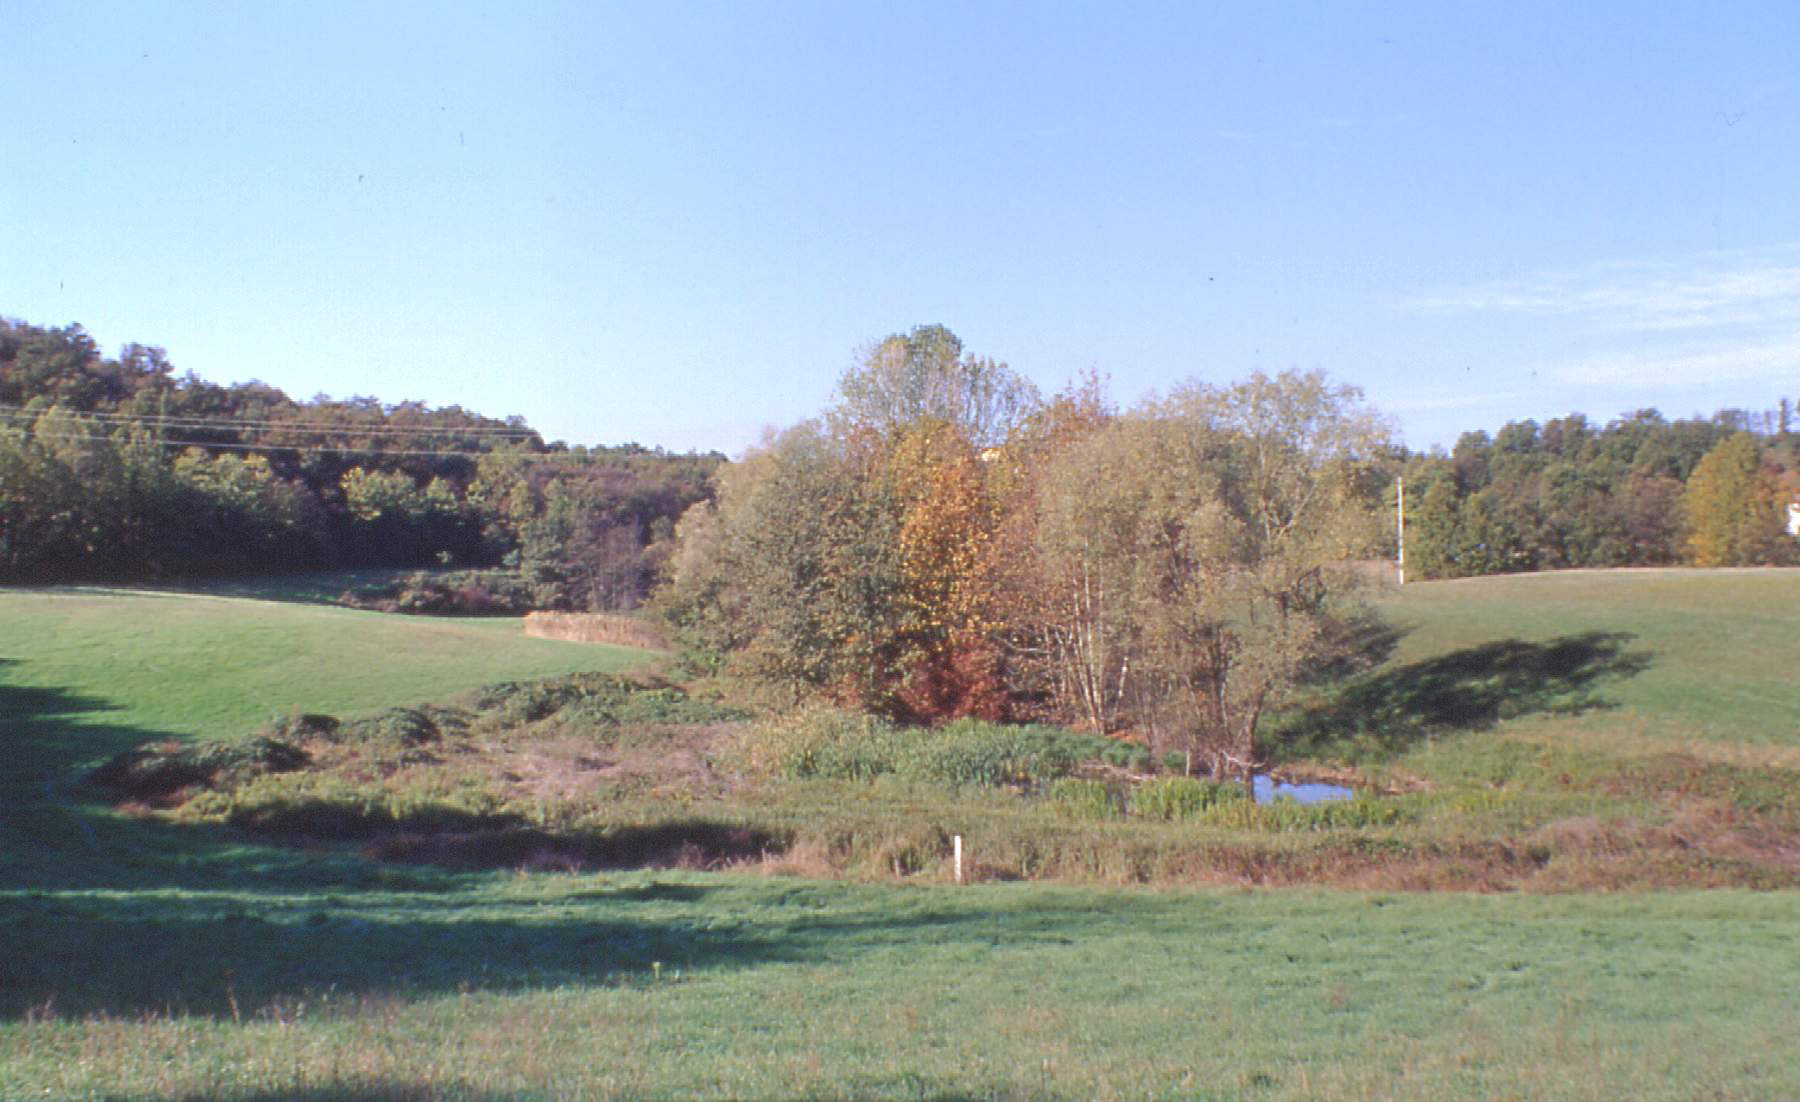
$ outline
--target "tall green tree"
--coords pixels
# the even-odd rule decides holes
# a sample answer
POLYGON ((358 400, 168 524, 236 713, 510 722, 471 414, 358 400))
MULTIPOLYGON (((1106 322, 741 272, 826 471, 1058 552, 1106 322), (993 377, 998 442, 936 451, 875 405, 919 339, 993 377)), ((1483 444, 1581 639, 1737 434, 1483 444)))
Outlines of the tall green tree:
POLYGON ((888 711, 897 675, 906 612, 898 535, 901 513, 887 486, 868 476, 870 456, 809 421, 773 437, 721 474, 717 504, 698 506, 683 517, 667 583, 658 596, 658 605, 684 647, 695 649, 729 673, 784 690, 791 699, 815 694, 855 706, 888 711))

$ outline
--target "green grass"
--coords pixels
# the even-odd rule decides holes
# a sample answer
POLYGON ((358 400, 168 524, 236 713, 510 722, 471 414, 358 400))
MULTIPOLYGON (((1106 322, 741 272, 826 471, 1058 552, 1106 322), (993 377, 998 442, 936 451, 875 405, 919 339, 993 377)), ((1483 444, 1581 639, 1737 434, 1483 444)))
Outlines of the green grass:
POLYGON ((297 711, 347 713, 439 698, 490 682, 587 670, 620 670, 645 661, 643 652, 627 648, 562 642, 524 636, 516 619, 405 617, 306 604, 170 593, 82 588, 0 592, 0 677, 11 690, 34 689, 94 701, 109 723, 177 735, 232 739, 297 711))
POLYGON ((1617 635, 1625 653, 1639 655, 1646 664, 1640 675, 1607 679, 1602 697, 1612 714, 1589 717, 1583 725, 1628 731, 1672 743, 1704 742, 1800 750, 1800 690, 1796 686, 1800 657, 1800 569, 1727 571, 1659 570, 1556 573, 1415 584, 1393 592, 1381 603, 1384 613, 1402 634, 1389 669, 1503 639, 1537 642, 1595 632, 1617 635))
MULTIPOLYGON (((128 818, 93 803, 72 783, 84 766, 151 737, 233 738, 297 710, 343 714, 446 697, 475 685, 628 662, 631 653, 523 638, 503 624, 392 617, 299 605, 85 591, 0 593, 0 1098, 455 1099, 694 1097, 768 1098, 1665 1099, 1783 1097, 1800 1078, 1792 946, 1800 942, 1800 893, 1735 891, 1541 895, 1293 890, 1151 890, 1040 883, 943 884, 933 863, 900 884, 674 870, 585 873, 461 872, 367 860, 353 848, 289 849, 220 825, 128 818)), ((967 832, 978 862, 988 847, 1094 846, 1096 854, 1256 845, 1327 870, 1343 851, 1450 842, 1523 847, 1527 823, 1545 842, 1585 829, 1625 846, 1660 816, 1731 806, 1730 832, 1792 840, 1781 764, 1799 747, 1787 677, 1800 658, 1800 573, 1571 575, 1411 585, 1384 602, 1401 633, 1388 660, 1318 706, 1325 712, 1359 690, 1395 723, 1393 739, 1317 738, 1315 752, 1366 751, 1369 774, 1426 778, 1434 790, 1402 798, 1424 818, 1405 827, 1262 837, 1189 824, 1076 820, 1005 791, 808 781, 721 801, 665 806, 660 815, 916 833, 931 853, 945 828, 967 832)), ((657 802, 639 798, 616 814, 652 815, 657 802)))
POLYGON ((1577 897, 1107 892, 1035 885, 905 888, 680 873, 466 878, 409 871, 390 880, 348 869, 330 890, 284 879, 164 890, 42 892, 9 899, 10 927, 56 981, 57 999, 29 1020, 0 1025, 0 1097, 349 1098, 881 1097, 888 1098, 1767 1098, 1800 1080, 1791 962, 1800 904, 1793 895, 1656 895, 1577 897))

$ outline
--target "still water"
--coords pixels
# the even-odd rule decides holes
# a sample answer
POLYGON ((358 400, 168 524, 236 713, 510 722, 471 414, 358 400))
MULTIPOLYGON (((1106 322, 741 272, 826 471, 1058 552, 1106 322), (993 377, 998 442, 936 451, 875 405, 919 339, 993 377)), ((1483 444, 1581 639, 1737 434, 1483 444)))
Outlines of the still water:
POLYGON ((1320 783, 1309 783, 1293 784, 1275 781, 1267 775, 1258 774, 1253 777, 1253 792, 1255 801, 1260 804, 1272 803, 1276 798, 1291 798, 1300 803, 1305 804, 1335 800, 1347 800, 1353 798, 1353 791, 1345 787, 1320 783))

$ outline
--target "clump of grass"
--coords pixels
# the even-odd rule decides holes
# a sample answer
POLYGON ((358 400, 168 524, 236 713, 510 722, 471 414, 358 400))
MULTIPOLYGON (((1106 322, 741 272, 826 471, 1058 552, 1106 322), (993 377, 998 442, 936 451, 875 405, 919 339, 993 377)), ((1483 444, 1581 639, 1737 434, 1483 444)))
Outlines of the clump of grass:
POLYGON ((1097 760, 1114 741, 1041 726, 1012 726, 965 719, 941 728, 898 728, 883 719, 814 706, 744 728, 732 760, 745 771, 757 777, 867 781, 887 774, 951 787, 1012 785, 1036 788, 1071 773, 1081 762, 1097 760))
POLYGON ((1104 820, 1119 818, 1123 811, 1123 805, 1119 793, 1103 781, 1076 777, 1063 777, 1055 780, 1046 786, 1044 795, 1047 802, 1061 814, 1078 819, 1104 820))
POLYGON ((1396 825, 1407 819, 1407 808, 1396 801, 1367 796, 1349 800, 1334 800, 1303 804, 1286 797, 1279 797, 1269 804, 1228 809, 1232 813, 1249 811, 1249 823, 1255 828, 1274 831, 1310 831, 1355 830, 1396 825))
POLYGON ((1131 792, 1128 808, 1132 816, 1168 821, 1183 821, 1196 818, 1211 808, 1237 805, 1246 801, 1243 786, 1190 777, 1158 777, 1139 784, 1131 792))

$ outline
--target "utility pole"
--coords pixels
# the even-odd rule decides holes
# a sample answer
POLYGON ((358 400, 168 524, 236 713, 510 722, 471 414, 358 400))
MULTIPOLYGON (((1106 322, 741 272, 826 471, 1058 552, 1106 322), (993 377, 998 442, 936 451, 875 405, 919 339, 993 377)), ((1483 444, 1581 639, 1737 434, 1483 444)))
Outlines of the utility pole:
POLYGON ((1404 480, 1402 475, 1396 479, 1397 493, 1397 573, 1398 585, 1405 585, 1405 563, 1404 480))

